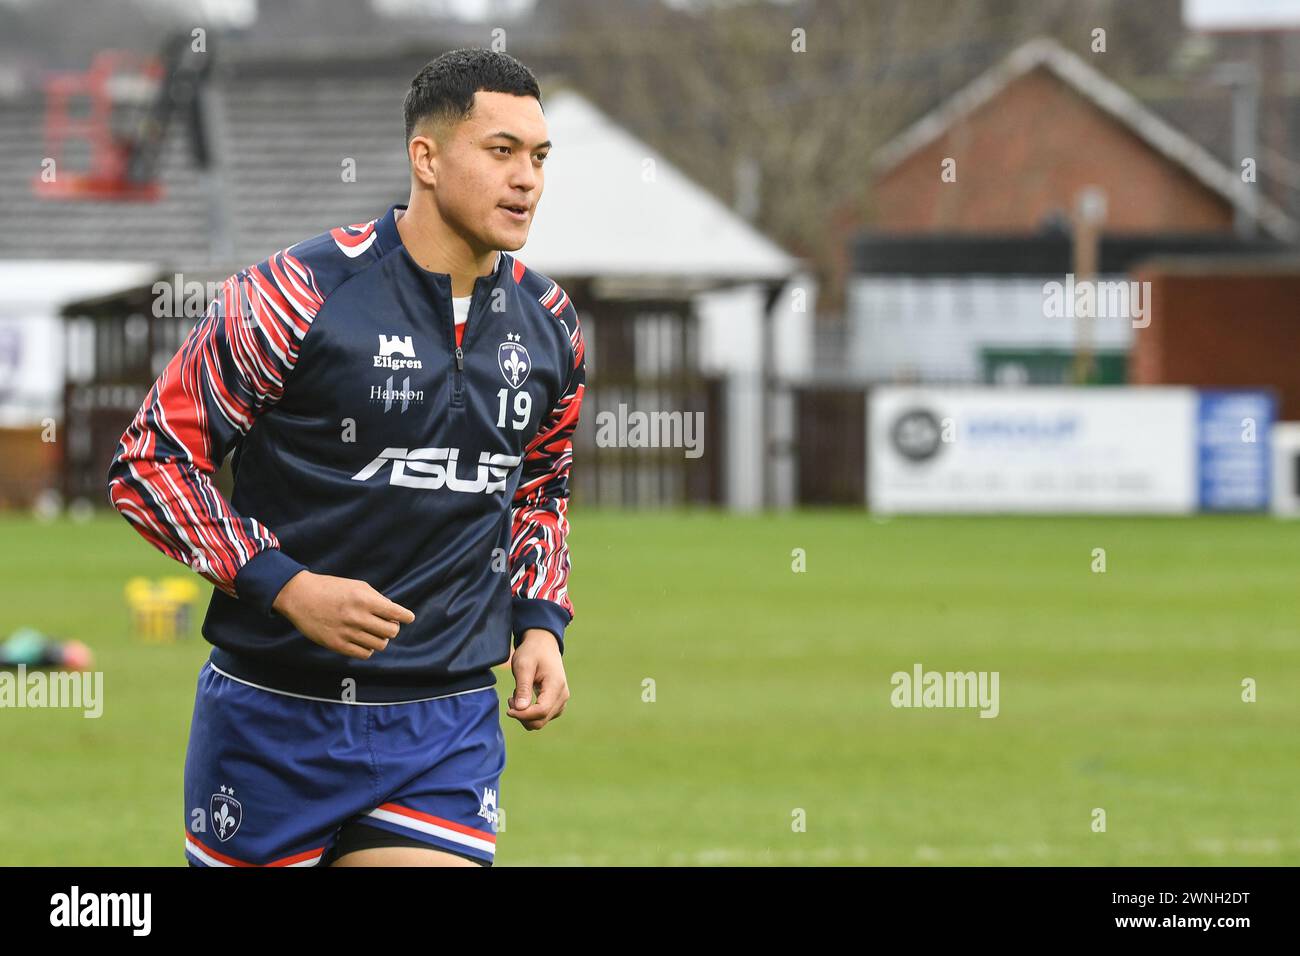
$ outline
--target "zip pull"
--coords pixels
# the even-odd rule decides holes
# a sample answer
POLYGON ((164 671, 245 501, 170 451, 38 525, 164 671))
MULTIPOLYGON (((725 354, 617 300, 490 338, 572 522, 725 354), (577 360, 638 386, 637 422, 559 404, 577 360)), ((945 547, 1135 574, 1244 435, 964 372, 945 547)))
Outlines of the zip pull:
POLYGON ((463 371, 463 352, 461 347, 457 346, 455 350, 456 365, 458 371, 463 371))

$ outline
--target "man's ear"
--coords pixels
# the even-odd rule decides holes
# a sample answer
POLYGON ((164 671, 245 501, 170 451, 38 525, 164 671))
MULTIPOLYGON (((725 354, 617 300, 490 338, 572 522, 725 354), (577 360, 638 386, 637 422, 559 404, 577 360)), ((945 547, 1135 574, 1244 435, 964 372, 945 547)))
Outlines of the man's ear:
POLYGON ((438 172, 438 142, 426 133, 417 130, 408 143, 408 159, 414 176, 423 184, 430 187, 436 187, 438 172))

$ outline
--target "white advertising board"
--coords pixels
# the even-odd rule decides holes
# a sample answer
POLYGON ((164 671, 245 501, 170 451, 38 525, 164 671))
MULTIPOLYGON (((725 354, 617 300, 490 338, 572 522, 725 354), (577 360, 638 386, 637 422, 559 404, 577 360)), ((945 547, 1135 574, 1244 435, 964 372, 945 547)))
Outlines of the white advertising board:
POLYGON ((1274 514, 1291 517, 1300 517, 1300 422, 1284 422, 1273 425, 1272 510, 1274 514))
POLYGON ((1198 507, 1197 432, 1198 395, 1195 389, 1178 387, 1124 387, 930 388, 878 387, 868 397, 868 503, 874 512, 1190 513, 1198 507))

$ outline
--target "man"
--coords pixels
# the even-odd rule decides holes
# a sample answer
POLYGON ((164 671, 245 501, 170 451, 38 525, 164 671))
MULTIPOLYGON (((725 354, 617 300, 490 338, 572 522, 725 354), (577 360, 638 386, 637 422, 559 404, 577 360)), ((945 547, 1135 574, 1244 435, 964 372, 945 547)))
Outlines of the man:
POLYGON ((119 444, 108 474, 111 501, 148 541, 216 585, 202 631, 214 648, 200 673, 185 769, 186 853, 190 865, 491 865, 505 756, 493 667, 509 659, 517 687, 507 714, 532 731, 559 717, 569 696, 562 660, 564 630, 570 620, 567 500, 572 441, 585 386, 584 345, 575 308, 561 288, 508 254, 524 245, 540 197, 550 144, 535 76, 512 57, 483 50, 456 50, 430 63, 413 80, 404 106, 411 181, 410 201, 367 223, 342 227, 298 243, 231 277, 153 387, 119 444), (232 448, 235 485, 227 503, 211 477, 232 448))

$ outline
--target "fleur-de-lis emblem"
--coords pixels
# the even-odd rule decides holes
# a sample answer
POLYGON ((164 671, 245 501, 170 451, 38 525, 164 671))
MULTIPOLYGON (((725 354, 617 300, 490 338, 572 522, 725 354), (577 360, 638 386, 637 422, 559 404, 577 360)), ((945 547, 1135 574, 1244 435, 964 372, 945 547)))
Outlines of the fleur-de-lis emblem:
POLYGON ((227 794, 234 792, 232 788, 227 788, 223 786, 222 790, 228 792, 221 794, 213 794, 210 803, 210 822, 218 838, 223 842, 230 839, 239 828, 242 821, 242 808, 240 802, 227 794))
POLYGON ((516 341, 517 336, 511 334, 511 340, 501 344, 499 348, 498 360, 503 375, 512 387, 519 388, 527 378, 531 361, 526 348, 516 341))
POLYGON ((518 386, 520 373, 527 369, 527 364, 519 359, 518 351, 512 351, 509 358, 505 364, 506 371, 510 372, 512 385, 518 386))

